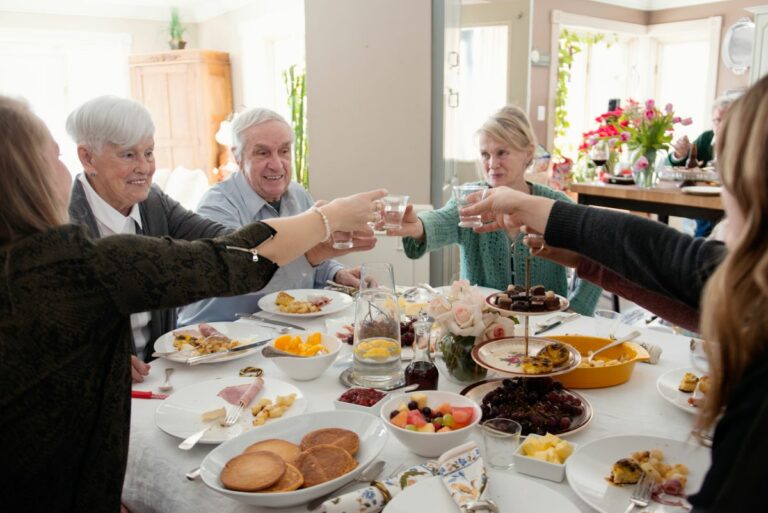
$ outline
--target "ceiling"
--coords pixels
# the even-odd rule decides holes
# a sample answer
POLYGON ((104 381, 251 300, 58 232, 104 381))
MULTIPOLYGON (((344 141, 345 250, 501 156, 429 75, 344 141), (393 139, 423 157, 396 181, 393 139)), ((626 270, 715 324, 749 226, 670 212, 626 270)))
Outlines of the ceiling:
MULTIPOLYGON (((242 6, 266 0, 0 0, 0 11, 58 14, 167 21, 171 8, 175 6, 179 8, 183 21, 194 23, 201 22, 242 6)), ((593 0, 598 2, 643 10, 656 10, 716 2, 720 0, 593 0)), ((462 0, 463 4, 478 3, 486 3, 504 0, 462 0)), ((282 0, 271 0, 277 2, 282 0)))

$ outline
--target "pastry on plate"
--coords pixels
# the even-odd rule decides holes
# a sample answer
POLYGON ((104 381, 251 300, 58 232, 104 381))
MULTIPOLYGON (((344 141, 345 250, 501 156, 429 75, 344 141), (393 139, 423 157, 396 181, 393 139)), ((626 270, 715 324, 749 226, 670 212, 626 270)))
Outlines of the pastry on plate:
POLYGON ((695 390, 699 380, 698 376, 690 372, 686 372, 683 377, 678 387, 679 390, 686 393, 691 393, 695 390))

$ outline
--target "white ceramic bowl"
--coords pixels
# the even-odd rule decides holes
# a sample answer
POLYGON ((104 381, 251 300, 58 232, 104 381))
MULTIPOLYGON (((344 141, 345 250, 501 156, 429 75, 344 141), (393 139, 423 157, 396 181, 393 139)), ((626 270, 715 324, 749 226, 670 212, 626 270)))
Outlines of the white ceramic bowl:
MULTIPOLYGON (((342 401, 340 399, 341 393, 334 401, 334 405, 337 410, 349 410, 369 413, 378 416, 381 410, 382 405, 388 398, 389 394, 384 393, 384 396, 372 406, 365 406, 353 403, 342 401)), ((363 388, 365 387, 353 387, 344 392, 345 393, 349 390, 363 388)))
POLYGON ((473 407, 474 411, 473 421, 467 426, 454 431, 439 433, 432 433, 412 431, 394 425, 389 421, 391 411, 396 409, 401 402, 408 403, 413 392, 402 394, 391 394, 391 397, 385 398, 381 407, 380 416, 390 430, 401 443, 411 451, 420 456, 433 457, 439 456, 446 451, 463 443, 478 423, 482 415, 481 409, 475 401, 459 394, 445 391, 432 390, 418 392, 427 395, 427 406, 434 408, 446 402, 453 406, 464 407, 473 407))
MULTIPOLYGON (((321 339, 322 343, 330 352, 307 357, 274 357, 269 359, 291 379, 299 381, 306 381, 316 379, 327 369, 331 366, 336 359, 343 345, 336 336, 325 333, 321 333, 321 339)), ((301 336, 304 341, 312 333, 290 334, 301 336)), ((274 348, 274 338, 268 345, 274 348)))
MULTIPOLYGON (((566 465, 549 462, 528 456, 522 453, 523 444, 521 443, 518 447, 513 456, 515 468, 517 472, 557 482, 561 482, 564 478, 566 465)), ((574 453, 578 447, 577 444, 569 442, 573 448, 574 453)), ((544 437, 532 433, 528 437, 542 438, 544 437)))
POLYGON ((378 456, 387 442, 388 434, 381 419, 366 413, 350 411, 325 411, 306 414, 272 424, 268 424, 259 429, 245 433, 220 445, 207 455, 201 465, 201 476, 206 485, 216 492, 243 503, 276 508, 300 505, 329 493, 354 479, 378 456), (277 438, 298 444, 305 435, 313 430, 332 427, 343 428, 357 433, 360 438, 360 448, 355 457, 359 463, 354 470, 333 480, 309 488, 286 492, 264 493, 253 493, 228 490, 221 484, 219 476, 225 464, 231 459, 240 454, 250 445, 261 440, 277 438))

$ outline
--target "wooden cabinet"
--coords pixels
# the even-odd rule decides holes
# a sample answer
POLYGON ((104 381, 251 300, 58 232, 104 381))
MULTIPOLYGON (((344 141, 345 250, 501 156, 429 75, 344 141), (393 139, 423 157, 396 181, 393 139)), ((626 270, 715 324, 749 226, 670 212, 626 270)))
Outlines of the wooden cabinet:
POLYGON ((180 165, 192 169, 202 169, 213 183, 219 176, 213 175, 212 170, 219 165, 219 153, 228 151, 214 140, 220 124, 232 111, 232 89, 229 57, 228 53, 195 49, 130 56, 131 96, 147 107, 151 113, 155 124, 155 151, 157 167, 173 169, 180 165))

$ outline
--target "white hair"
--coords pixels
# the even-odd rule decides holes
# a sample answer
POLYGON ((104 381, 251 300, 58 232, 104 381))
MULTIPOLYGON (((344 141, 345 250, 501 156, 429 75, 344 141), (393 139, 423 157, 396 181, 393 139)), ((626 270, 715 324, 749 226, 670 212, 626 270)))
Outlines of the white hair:
POLYGON ((270 121, 278 121, 283 123, 290 129, 292 144, 294 140, 294 134, 290 124, 285 119, 285 118, 276 112, 265 108, 250 108, 236 115, 231 122, 232 138, 232 152, 237 160, 241 159, 245 143, 243 139, 243 135, 250 127, 270 121))
POLYGON ((154 134, 155 128, 150 112, 141 104, 133 100, 112 96, 101 96, 88 101, 70 113, 66 121, 66 131, 78 145, 86 145, 96 152, 100 152, 106 142, 113 143, 120 147, 129 147, 154 134))
POLYGON ((712 110, 721 109, 724 111, 728 109, 732 103, 733 103, 737 100, 743 95, 744 91, 738 90, 732 90, 728 91, 716 99, 713 104, 712 110))

